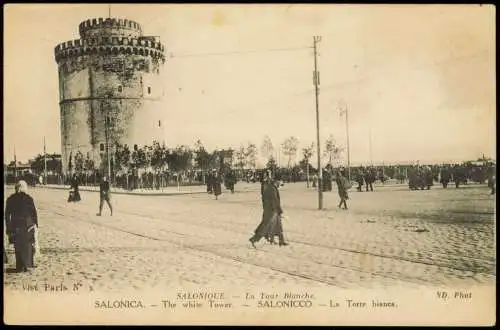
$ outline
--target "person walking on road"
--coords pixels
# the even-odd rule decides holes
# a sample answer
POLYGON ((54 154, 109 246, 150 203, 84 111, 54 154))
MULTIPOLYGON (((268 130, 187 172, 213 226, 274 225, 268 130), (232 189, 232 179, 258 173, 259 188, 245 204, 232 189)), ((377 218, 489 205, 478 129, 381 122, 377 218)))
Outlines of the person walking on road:
POLYGON ((496 193, 496 171, 495 166, 490 166, 490 167, 488 170, 488 186, 491 190, 490 194, 493 195, 496 193))
POLYGON ((451 179, 451 176, 452 174, 448 165, 444 165, 440 172, 440 181, 444 189, 446 189, 451 179))
POLYGON ((79 191, 79 183, 78 176, 75 174, 74 174, 71 180, 71 189, 70 194, 68 200, 68 202, 77 202, 81 201, 81 197, 79 191))
POLYGON ((207 192, 208 194, 212 194, 213 192, 214 181, 214 177, 212 173, 209 172, 206 178, 207 192))
MULTIPOLYGON (((38 227, 38 222, 37 211, 32 197, 27 194, 28 186, 25 180, 20 180, 15 186, 15 193, 8 197, 6 203, 5 217, 7 233, 9 239, 9 243, 14 245, 17 272, 26 272, 28 267, 35 267, 34 263, 35 231, 38 227)), ((4 257, 7 255, 4 252, 4 257)))
POLYGON ((102 213, 102 209, 105 201, 107 203, 110 209, 111 215, 112 217, 113 213, 113 210, 111 202, 111 197, 110 186, 106 176, 104 176, 102 181, 100 184, 100 198, 99 213, 96 215, 101 217, 102 213))
POLYGON ((348 194, 348 190, 350 187, 350 183, 346 177, 345 176, 345 171, 343 170, 341 171, 337 171, 336 180, 336 182, 340 199, 340 203, 338 204, 338 208, 341 208, 342 205, 344 205, 344 209, 348 210, 347 209, 347 205, 346 200, 349 199, 348 194))
POLYGON ((220 173, 216 170, 214 170, 213 177, 213 192, 215 196, 215 199, 218 200, 218 196, 222 194, 221 179, 220 173))
POLYGON ((234 189, 236 181, 236 177, 233 171, 234 170, 229 169, 224 178, 225 184, 226 189, 230 190, 233 195, 234 193, 234 189))
POLYGON ((283 212, 280 201, 280 197, 278 189, 279 185, 279 181, 275 179, 272 183, 269 176, 263 182, 262 200, 263 202, 263 213, 261 222, 255 230, 254 235, 249 240, 255 249, 255 243, 259 241, 262 237, 266 237, 272 244, 274 241, 274 236, 278 236, 279 240, 279 246, 285 246, 289 244, 285 242, 284 237, 282 223, 282 218, 283 212))

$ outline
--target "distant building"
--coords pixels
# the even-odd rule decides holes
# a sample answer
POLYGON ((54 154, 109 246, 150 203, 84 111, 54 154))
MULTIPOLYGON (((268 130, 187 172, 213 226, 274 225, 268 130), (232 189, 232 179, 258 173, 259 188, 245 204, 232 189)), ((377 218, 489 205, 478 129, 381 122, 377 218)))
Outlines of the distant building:
POLYGON ((9 163, 6 167, 4 164, 4 173, 7 175, 18 177, 28 173, 32 173, 31 164, 31 162, 23 163, 19 161, 15 164, 13 160, 11 163, 9 163))
POLYGON ((86 20, 79 25, 80 39, 64 42, 55 47, 55 59, 58 65, 59 72, 62 166, 63 173, 67 173, 71 162, 71 157, 80 152, 85 155, 89 153, 96 166, 103 170, 107 170, 106 145, 110 145, 111 156, 115 142, 132 146, 136 144, 151 144, 153 140, 163 141, 164 111, 161 107, 161 101, 164 93, 160 77, 160 72, 165 61, 164 48, 157 37, 143 36, 141 27, 138 23, 126 19, 100 18, 86 20))

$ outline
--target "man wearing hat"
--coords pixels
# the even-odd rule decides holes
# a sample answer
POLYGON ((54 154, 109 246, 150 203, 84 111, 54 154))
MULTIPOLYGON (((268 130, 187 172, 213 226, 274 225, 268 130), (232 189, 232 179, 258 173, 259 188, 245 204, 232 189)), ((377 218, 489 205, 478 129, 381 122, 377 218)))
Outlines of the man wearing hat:
POLYGON ((97 213, 97 217, 102 215, 102 210, 105 202, 107 203, 109 208, 110 208, 111 216, 113 215, 113 210, 111 202, 111 196, 110 185, 108 181, 106 176, 103 176, 102 182, 100 184, 100 198, 99 213, 97 213))
POLYGON ((283 211, 281 207, 279 191, 278 192, 279 180, 272 180, 270 172, 266 172, 262 185, 261 193, 262 192, 263 213, 261 222, 256 229, 253 236, 249 240, 255 249, 255 243, 259 241, 262 237, 266 237, 269 242, 274 243, 274 236, 278 236, 279 240, 279 246, 285 246, 289 244, 284 241, 283 228, 281 218, 283 211))
POLYGON ((221 181, 221 177, 219 173, 215 168, 213 171, 213 187, 212 185, 213 194, 215 195, 215 199, 217 200, 219 195, 223 194, 222 193, 221 181))
POLYGON ((343 208, 347 210, 347 204, 346 200, 349 199, 348 194, 348 189, 350 188, 350 184, 349 180, 345 176, 346 174, 344 169, 339 169, 336 174, 336 178, 335 178, 338 190, 338 194, 340 198, 340 201, 338 205, 338 209, 342 207, 343 204, 343 208))
POLYGON ((6 202, 5 217, 7 233, 9 239, 9 243, 14 245, 16 261, 16 270, 19 272, 26 272, 28 267, 35 267, 34 262, 35 231, 38 225, 37 211, 32 197, 27 194, 28 186, 24 180, 20 180, 15 186, 15 193, 8 197, 6 202))

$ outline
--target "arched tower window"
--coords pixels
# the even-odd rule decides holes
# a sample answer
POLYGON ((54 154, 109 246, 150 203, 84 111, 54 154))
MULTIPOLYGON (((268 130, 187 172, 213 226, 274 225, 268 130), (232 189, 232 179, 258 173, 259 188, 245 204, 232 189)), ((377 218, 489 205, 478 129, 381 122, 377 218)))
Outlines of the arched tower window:
POLYGON ((151 94, 151 87, 148 87, 148 94, 151 94))

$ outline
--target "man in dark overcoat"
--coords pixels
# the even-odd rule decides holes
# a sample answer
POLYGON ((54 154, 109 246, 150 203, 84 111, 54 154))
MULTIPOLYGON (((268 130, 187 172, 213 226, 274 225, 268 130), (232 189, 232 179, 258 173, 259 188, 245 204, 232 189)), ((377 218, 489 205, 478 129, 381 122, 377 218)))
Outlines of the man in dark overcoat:
POLYGON ((491 188, 491 193, 489 194, 494 195, 496 192, 496 166, 494 165, 490 165, 488 169, 488 187, 491 188))
POLYGON ((364 174, 363 169, 362 167, 357 170, 355 175, 355 179, 358 184, 358 185, 356 189, 361 193, 364 182, 364 174))
POLYGON ((448 185, 451 179, 451 172, 448 166, 449 165, 444 165, 440 173, 440 181, 442 184, 443 188, 447 188, 448 185))
POLYGON ((373 191, 373 183, 375 182, 376 178, 375 169, 371 166, 368 168, 367 168, 364 174, 364 179, 365 183, 366 191, 373 191))
POLYGON ((231 169, 229 169, 229 170, 224 178, 225 180, 225 187, 231 191, 231 193, 234 193, 234 188, 236 181, 236 177, 231 169))
POLYGON ((7 233, 9 239, 9 243, 14 245, 16 261, 16 271, 21 272, 26 272, 28 267, 35 267, 34 262, 35 231, 38 225, 37 211, 32 197, 27 194, 28 185, 23 179, 15 185, 16 192, 7 198, 6 203, 5 217, 7 233))
POLYGON ((113 210, 111 202, 111 193, 109 181, 108 181, 106 176, 103 176, 103 178, 100 184, 100 196, 99 213, 97 213, 97 217, 102 215, 102 211, 105 201, 110 209, 111 217, 113 214, 113 210))
POLYGON ((81 198, 79 191, 79 179, 76 173, 72 176, 71 183, 70 182, 71 187, 72 191, 71 189, 70 195, 68 199, 68 202, 78 202, 82 199, 81 198))
POLYGON ((342 207, 342 204, 346 210, 348 209, 346 200, 349 199, 348 195, 348 191, 350 183, 348 179, 346 178, 345 173, 346 175, 345 170, 340 170, 336 172, 335 180, 337 185, 340 201, 338 205, 338 209, 342 207))
POLYGON ((222 181, 221 176, 217 170, 214 170, 213 175, 213 192, 217 201, 218 197, 218 196, 222 194, 222 185, 221 187, 222 181))
POLYGON ((275 180, 272 182, 268 175, 263 184, 262 195, 263 209, 263 213, 261 222, 255 230, 254 235, 249 240, 255 249, 255 243, 259 241, 262 237, 266 237, 272 243, 274 236, 278 236, 280 246, 285 246, 289 244, 284 241, 283 229, 281 219, 283 212, 280 201, 280 197, 278 189, 279 185, 279 181, 275 180))
POLYGON ((213 193, 214 177, 212 173, 210 171, 207 175, 206 179, 207 191, 208 194, 212 194, 213 193))

